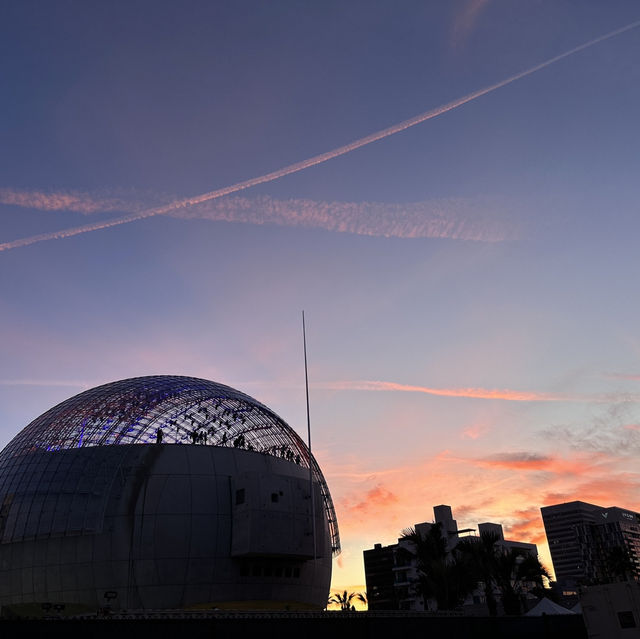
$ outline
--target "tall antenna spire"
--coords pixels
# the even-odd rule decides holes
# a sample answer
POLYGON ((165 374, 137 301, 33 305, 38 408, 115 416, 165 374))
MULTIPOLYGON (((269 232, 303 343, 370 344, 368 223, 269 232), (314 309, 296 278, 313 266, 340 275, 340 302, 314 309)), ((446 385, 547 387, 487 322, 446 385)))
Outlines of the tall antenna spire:
POLYGON ((303 309, 302 314, 303 344, 304 358, 305 380, 306 402, 307 424, 309 463, 309 478, 311 506, 313 543, 314 553, 314 562, 317 557, 316 526, 315 503, 314 493, 311 442, 310 411, 309 398, 308 368, 307 363, 306 333, 305 324, 305 315, 303 309))

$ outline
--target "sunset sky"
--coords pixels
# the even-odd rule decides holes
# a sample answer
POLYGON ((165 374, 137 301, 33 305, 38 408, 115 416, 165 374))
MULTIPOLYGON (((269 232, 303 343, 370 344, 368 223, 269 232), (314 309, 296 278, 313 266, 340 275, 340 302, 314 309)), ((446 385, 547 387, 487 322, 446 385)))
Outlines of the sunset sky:
POLYGON ((403 528, 433 518, 432 505, 449 503, 461 527, 488 521, 503 523, 507 537, 535 542, 549 564, 539 506, 577 499, 640 510, 640 297, 638 293, 640 218, 640 9, 637 0, 497 0, 333 1, 122 2, 21 0, 0 3, 0 446, 48 407, 94 385, 141 374, 185 374, 232 385, 268 405, 306 438, 301 309, 306 313, 313 445, 336 504, 344 552, 334 563, 334 588, 363 588, 362 549, 394 542, 403 528), (339 155, 330 152, 424 113, 424 121, 339 155), (323 157, 278 178, 280 169, 326 153, 323 157), (242 189, 233 185, 273 173, 278 175, 242 189), (527 70, 534 71, 503 86, 494 86, 527 70))

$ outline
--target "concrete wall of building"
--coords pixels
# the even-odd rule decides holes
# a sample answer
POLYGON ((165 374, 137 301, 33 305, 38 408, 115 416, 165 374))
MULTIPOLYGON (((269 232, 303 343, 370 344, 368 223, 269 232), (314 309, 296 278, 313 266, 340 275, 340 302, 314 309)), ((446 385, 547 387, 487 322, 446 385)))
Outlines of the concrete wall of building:
POLYGON ((331 575, 331 552, 327 521, 318 485, 314 485, 316 522, 316 560, 314 555, 308 470, 290 461, 246 450, 196 445, 157 444, 109 446, 34 453, 7 460, 0 470, 0 606, 55 603, 95 610, 108 604, 115 609, 155 609, 224 606, 283 608, 287 606, 321 608, 326 605, 331 575), (239 488, 245 490, 245 503, 236 503, 239 488))
POLYGON ((640 636, 640 583, 633 581, 626 581, 595 586, 591 586, 581 589, 580 600, 583 615, 589 638, 623 639, 640 636))

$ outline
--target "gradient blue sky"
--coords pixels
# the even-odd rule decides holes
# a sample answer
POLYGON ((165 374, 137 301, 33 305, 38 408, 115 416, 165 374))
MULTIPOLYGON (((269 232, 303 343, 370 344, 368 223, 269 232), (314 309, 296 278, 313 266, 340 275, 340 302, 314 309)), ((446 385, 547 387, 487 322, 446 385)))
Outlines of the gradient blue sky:
MULTIPOLYGON (((640 356, 638 276, 640 133, 640 28, 631 29, 422 124, 315 167, 184 211, 0 252, 0 445, 48 407, 92 385, 130 376, 161 373, 197 375, 237 387, 269 405, 302 434, 305 427, 300 311, 307 311, 314 446, 336 502, 344 550, 334 569, 334 587, 363 585, 362 550, 375 542, 392 543, 404 526, 432 518, 431 505, 448 502, 463 526, 489 520, 504 523, 508 535, 543 543, 539 506, 574 499, 640 509, 640 356)), ((0 10, 0 244, 109 219, 234 184, 324 152, 490 85, 640 18, 636 0, 453 0, 412 2, 3 2, 0 10)))

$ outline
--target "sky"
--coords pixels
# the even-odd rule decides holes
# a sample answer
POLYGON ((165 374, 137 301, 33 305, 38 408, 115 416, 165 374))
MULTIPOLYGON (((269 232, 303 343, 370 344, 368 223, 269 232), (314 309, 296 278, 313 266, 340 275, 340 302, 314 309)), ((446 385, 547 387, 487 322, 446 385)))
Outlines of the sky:
POLYGON ((503 523, 506 537, 538 543, 542 558, 551 568, 539 507, 576 499, 640 510, 640 297, 637 293, 639 210, 640 5, 634 0, 565 0, 333 1, 124 2, 11 0, 0 4, 0 385, 0 447, 47 408, 87 388, 118 379, 151 374, 185 374, 234 386, 266 404, 306 437, 301 311, 306 314, 313 449, 329 484, 338 515, 343 551, 334 563, 333 588, 364 589, 363 549, 394 542, 405 527, 433 518, 432 505, 450 504, 461 528, 487 521, 503 523))

